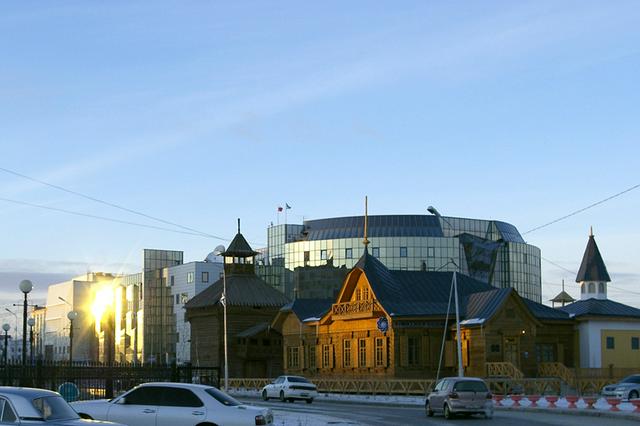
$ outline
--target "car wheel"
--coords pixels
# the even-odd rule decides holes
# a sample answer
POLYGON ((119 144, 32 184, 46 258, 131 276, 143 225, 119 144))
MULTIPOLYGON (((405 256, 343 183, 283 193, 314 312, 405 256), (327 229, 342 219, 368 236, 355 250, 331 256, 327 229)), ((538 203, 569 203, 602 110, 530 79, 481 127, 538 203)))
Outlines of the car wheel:
POLYGON ((452 414, 449 407, 446 403, 444 406, 444 415, 445 419, 449 420, 453 418, 453 412, 452 414))
POLYGON ((286 400, 285 396, 283 391, 280 391, 279 397, 281 402, 285 402, 286 400))
POLYGON ((306 400, 307 405, 308 404, 311 404, 313 402, 313 398, 310 398, 306 400))
POLYGON ((428 401, 427 399, 426 406, 426 415, 429 417, 433 417, 434 415, 433 409, 432 411, 431 409, 428 401))
POLYGON ((269 399, 268 396, 266 389, 262 391, 262 398, 265 402, 266 401, 269 399))
POLYGON ((638 391, 637 391, 634 390, 629 393, 629 400, 633 399, 637 399, 639 396, 638 391))

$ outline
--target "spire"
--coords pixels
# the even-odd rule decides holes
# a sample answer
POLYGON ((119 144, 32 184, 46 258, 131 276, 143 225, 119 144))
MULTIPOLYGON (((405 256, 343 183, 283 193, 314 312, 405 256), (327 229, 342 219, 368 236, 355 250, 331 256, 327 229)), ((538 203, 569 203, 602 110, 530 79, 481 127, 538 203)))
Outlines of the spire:
POLYGON ((592 228, 591 228, 588 242, 583 257, 581 265, 576 278, 576 282, 597 282, 609 282, 611 281, 604 262, 602 258, 597 245, 595 241, 592 228))
POLYGON ((238 234, 240 234, 240 218, 237 218, 238 228, 238 234))
POLYGON ((370 242, 367 237, 368 229, 368 198, 369 197, 365 196, 365 206, 364 227, 364 236, 363 243, 365 246, 365 250, 370 242))

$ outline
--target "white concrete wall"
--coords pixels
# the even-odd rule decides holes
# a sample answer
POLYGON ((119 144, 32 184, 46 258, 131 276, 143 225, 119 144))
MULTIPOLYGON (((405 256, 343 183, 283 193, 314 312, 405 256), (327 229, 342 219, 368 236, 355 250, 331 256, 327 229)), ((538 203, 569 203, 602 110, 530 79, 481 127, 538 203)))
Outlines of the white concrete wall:
POLYGON ((578 327, 580 344, 580 368, 603 368, 602 363, 602 356, 601 330, 640 330, 640 321, 636 322, 610 321, 585 321, 580 323, 578 327))

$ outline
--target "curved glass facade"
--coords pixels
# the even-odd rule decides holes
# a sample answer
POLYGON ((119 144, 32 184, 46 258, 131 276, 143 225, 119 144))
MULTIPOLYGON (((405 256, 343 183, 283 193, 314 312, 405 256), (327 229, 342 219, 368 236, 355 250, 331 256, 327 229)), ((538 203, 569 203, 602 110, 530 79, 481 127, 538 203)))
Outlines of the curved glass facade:
MULTIPOLYGON (((541 303, 540 249, 526 243, 514 226, 504 222, 484 220, 423 215, 387 215, 368 217, 369 253, 380 259, 390 270, 434 270, 451 271, 456 270, 487 282, 496 287, 513 287, 525 298, 541 303)), ((268 228, 268 244, 257 269, 264 279, 290 297, 332 297, 336 289, 325 280, 315 284, 329 287, 325 293, 316 291, 312 294, 307 290, 315 285, 304 280, 313 280, 314 275, 304 272, 322 268, 326 275, 327 265, 342 271, 352 268, 364 252, 363 242, 364 216, 346 217, 306 221, 301 225, 276 225, 268 228)))

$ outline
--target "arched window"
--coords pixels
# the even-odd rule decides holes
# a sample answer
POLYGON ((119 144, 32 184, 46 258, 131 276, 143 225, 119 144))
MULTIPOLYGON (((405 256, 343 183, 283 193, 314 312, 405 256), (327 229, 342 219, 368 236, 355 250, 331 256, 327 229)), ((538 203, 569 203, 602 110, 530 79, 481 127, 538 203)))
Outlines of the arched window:
POLYGON ((581 288, 581 293, 585 293, 585 285, 582 285, 581 288))
POLYGON ((605 293, 605 287, 603 282, 599 282, 598 286, 599 290, 599 293, 605 293))
POLYGON ((589 293, 595 293, 595 283, 589 283, 589 293))

